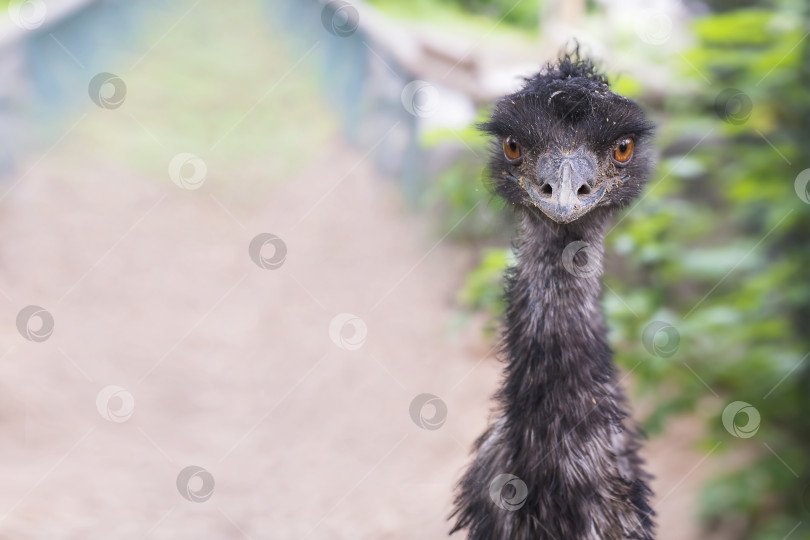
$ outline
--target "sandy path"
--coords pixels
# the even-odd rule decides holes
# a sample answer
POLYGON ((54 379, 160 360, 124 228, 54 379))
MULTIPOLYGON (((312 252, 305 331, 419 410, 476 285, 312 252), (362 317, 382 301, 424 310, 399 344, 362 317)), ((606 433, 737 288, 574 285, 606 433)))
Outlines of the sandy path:
MULTIPOLYGON (((0 509, 11 514, 0 526, 9 538, 46 537, 88 538, 104 530, 103 537, 149 537, 161 538, 240 537, 240 530, 254 538, 317 538, 393 538, 438 537, 444 530, 450 487, 470 441, 482 427, 496 367, 490 362, 475 363, 488 352, 473 328, 466 335, 448 336, 451 300, 467 256, 444 244, 419 261, 430 248, 424 226, 404 213, 391 187, 361 164, 299 224, 315 193, 324 193, 335 183, 334 162, 353 163, 355 154, 335 148, 294 181, 275 189, 264 204, 224 209, 205 189, 185 193, 167 181, 162 187, 90 155, 70 179, 60 176, 58 167, 44 164, 13 192, 0 217, 3 240, 3 288, 9 296, 2 309, 2 431, 11 444, 4 447, 0 509), (174 483, 180 470, 191 463, 208 469, 216 480, 215 496, 202 505, 181 499, 174 483), (424 391, 442 396, 451 414, 438 432, 419 429, 408 416, 409 401, 424 391), (289 254, 280 270, 260 270, 247 255, 250 238, 268 230, 282 236, 289 254), (52 312, 56 330, 46 342, 24 341, 13 324, 20 307, 36 303, 52 312), (361 349, 341 350, 329 338, 330 319, 346 311, 363 318, 369 334, 361 349), (130 391, 135 401, 132 417, 121 423, 105 421, 96 409, 97 392, 111 383, 130 391), (117 182, 86 184, 81 168, 117 182)), ((64 148, 65 155, 81 154, 81 143, 64 148)))

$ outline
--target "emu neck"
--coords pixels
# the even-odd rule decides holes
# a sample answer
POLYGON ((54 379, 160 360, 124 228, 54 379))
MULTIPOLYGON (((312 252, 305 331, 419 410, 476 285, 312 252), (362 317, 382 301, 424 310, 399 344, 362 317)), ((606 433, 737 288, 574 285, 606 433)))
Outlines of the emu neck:
POLYGON ((527 215, 515 243, 518 260, 507 290, 507 328, 505 344, 507 356, 506 380, 500 396, 505 409, 507 421, 524 429, 535 424, 546 426, 552 420, 559 426, 578 424, 596 402, 609 395, 608 385, 614 373, 610 350, 605 339, 605 327, 599 303, 603 255, 603 239, 607 221, 607 216, 595 216, 574 227, 551 228, 545 223, 527 215))

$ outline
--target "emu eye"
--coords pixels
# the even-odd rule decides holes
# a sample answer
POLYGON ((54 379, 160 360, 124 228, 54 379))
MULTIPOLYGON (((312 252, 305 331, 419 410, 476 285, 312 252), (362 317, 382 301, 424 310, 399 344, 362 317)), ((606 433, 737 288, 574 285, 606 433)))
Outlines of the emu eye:
POLYGON ((628 162, 632 156, 634 148, 634 140, 628 137, 621 140, 614 149, 613 158, 616 162, 623 164, 628 162))
POLYGON ((503 141, 503 149, 505 157, 511 162, 515 162, 521 158, 521 148, 517 141, 511 136, 507 136, 503 141))

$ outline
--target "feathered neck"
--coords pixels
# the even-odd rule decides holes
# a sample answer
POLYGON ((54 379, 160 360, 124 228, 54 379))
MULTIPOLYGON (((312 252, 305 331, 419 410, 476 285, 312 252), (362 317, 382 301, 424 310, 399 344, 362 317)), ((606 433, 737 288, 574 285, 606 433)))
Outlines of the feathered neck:
POLYGON ((648 505, 649 492, 640 463, 636 432, 625 425, 626 414, 622 392, 617 390, 611 352, 605 338, 605 327, 599 305, 604 236, 608 215, 597 213, 578 220, 574 226, 557 227, 534 215, 526 215, 515 243, 518 263, 508 274, 506 323, 503 343, 506 380, 497 395, 501 411, 491 428, 479 440, 476 460, 460 483, 460 493, 456 501, 456 529, 469 528, 471 539, 511 538, 517 540, 556 538, 579 539, 652 539, 652 510, 648 505), (492 482, 506 473, 515 479, 513 495, 504 495, 492 482), (516 497, 519 492, 523 497, 519 509, 506 510, 497 497, 516 497))
MULTIPOLYGON (((599 400, 608 397, 606 390, 615 370, 605 336, 606 330, 599 303, 603 262, 603 242, 608 216, 598 214, 574 226, 555 226, 529 213, 524 219, 514 245, 518 261, 508 280, 506 324, 504 339, 505 358, 507 362, 505 384, 498 394, 508 423, 522 430, 542 427, 551 419, 558 425, 581 422, 599 400)), ((607 420, 617 420, 613 410, 607 410, 607 420)))

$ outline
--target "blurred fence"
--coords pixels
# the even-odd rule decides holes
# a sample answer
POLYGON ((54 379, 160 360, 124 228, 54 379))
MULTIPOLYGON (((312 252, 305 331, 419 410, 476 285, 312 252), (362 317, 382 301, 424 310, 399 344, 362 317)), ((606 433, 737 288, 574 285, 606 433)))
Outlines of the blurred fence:
MULTIPOLYGON (((408 201, 415 202, 424 189, 430 163, 438 163, 419 145, 419 137, 428 125, 441 125, 448 111, 455 111, 452 121, 461 126, 473 118, 475 100, 462 92, 420 80, 419 66, 424 65, 425 48, 403 28, 386 19, 364 4, 319 0, 259 0, 268 24, 269 36, 289 43, 291 69, 310 55, 318 59, 322 94, 339 117, 345 139, 366 153, 381 174, 398 180, 408 201), (401 59, 410 54, 407 68, 401 59)), ((47 148, 66 127, 63 118, 88 104, 88 88, 94 75, 111 71, 110 61, 121 54, 130 54, 145 30, 149 15, 170 9, 151 0, 61 0, 47 3, 47 12, 10 13, 5 25, 0 28, 0 75, 5 83, 0 88, 0 175, 13 171, 15 157, 41 137, 47 148)), ((451 56, 442 60, 468 69, 469 59, 451 56)))
POLYGON ((323 95, 337 113, 347 140, 360 148, 366 149, 380 173, 398 179, 407 198, 414 202, 423 188, 425 158, 418 142, 421 119, 418 112, 408 111, 403 105, 402 92, 408 84, 417 79, 416 75, 403 67, 390 47, 377 38, 385 31, 384 22, 377 18, 364 5, 359 12, 356 6, 345 2, 314 0, 283 0, 282 5, 277 2, 266 2, 269 18, 276 30, 291 42, 295 51, 308 51, 316 42, 321 68, 323 95))
POLYGON ((155 8, 151 1, 131 2, 120 0, 62 0, 38 5, 47 7, 41 9, 34 3, 25 10, 15 11, 12 6, 0 29, 0 77, 4 81, 0 88, 0 174, 6 175, 13 169, 16 157, 41 137, 45 142, 54 138, 61 119, 70 112, 87 104, 88 86, 93 75, 104 71, 107 60, 130 48, 137 34, 140 17, 155 8))

